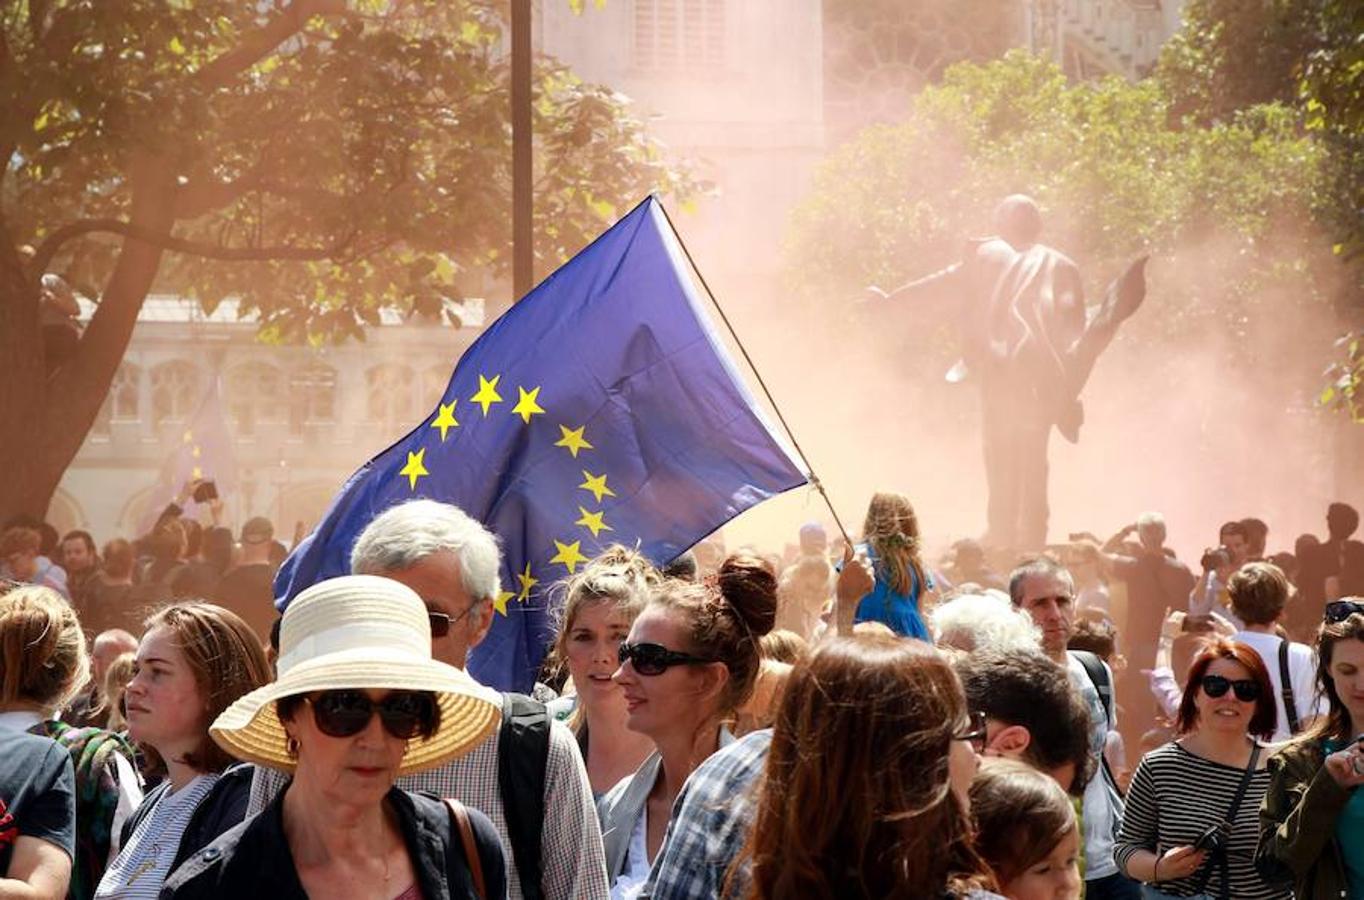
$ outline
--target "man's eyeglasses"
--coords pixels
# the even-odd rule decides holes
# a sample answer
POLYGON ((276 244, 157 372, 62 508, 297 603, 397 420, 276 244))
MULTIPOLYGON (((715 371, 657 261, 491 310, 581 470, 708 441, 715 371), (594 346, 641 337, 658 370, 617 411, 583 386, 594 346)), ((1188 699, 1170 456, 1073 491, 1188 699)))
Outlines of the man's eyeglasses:
POLYGON ((975 711, 970 713, 968 723, 952 735, 953 740, 969 742, 977 753, 982 753, 985 748, 987 737, 987 725, 985 712, 975 711))
POLYGON ((433 695, 427 692, 395 691, 377 703, 361 690, 336 690, 323 692, 315 697, 304 698, 312 708, 317 729, 326 735, 339 738, 350 737, 360 733, 368 726, 376 711, 379 716, 383 727, 392 737, 408 740, 430 729, 436 714, 436 702, 433 695))
POLYGON ((1257 700, 1260 695, 1260 686, 1258 682, 1248 679, 1231 680, 1219 675, 1205 675, 1201 680, 1201 686, 1204 693, 1211 698, 1219 698, 1225 695, 1229 689, 1234 690, 1236 699, 1243 702, 1251 702, 1257 700))
POLYGON ((660 675, 669 668, 677 665, 710 663, 716 661, 673 650, 654 643, 639 643, 633 644, 622 642, 618 647, 618 663, 623 666, 627 662, 631 662, 636 672, 641 675, 650 676, 660 675))
POLYGON ((1364 614, 1364 603, 1349 599, 1334 601, 1327 603, 1324 610, 1324 622, 1328 624, 1335 624, 1341 622, 1355 614, 1364 614))
POLYGON ((479 603, 475 602, 457 616, 452 617, 445 613, 428 610, 428 616, 432 638, 442 638, 448 635, 452 627, 465 618, 479 603))

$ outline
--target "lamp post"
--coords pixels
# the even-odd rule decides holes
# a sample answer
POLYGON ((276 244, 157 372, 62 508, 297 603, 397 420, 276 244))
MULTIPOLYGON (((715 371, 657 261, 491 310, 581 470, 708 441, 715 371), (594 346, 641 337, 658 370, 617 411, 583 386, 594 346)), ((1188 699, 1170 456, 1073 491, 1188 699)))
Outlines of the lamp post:
POLYGON ((528 293, 534 284, 532 168, 532 114, 531 103, 532 7, 531 0, 511 0, 511 86, 513 241, 513 303, 528 293))

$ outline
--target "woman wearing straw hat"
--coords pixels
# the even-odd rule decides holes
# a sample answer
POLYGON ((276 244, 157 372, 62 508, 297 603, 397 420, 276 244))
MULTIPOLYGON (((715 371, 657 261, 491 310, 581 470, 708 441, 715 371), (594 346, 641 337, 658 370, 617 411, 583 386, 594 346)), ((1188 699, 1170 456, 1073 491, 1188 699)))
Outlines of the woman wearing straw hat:
POLYGON ((282 620, 278 680, 241 698, 218 717, 210 732, 223 749, 244 760, 292 772, 293 780, 260 815, 234 828, 185 862, 167 881, 162 897, 372 898, 376 900, 505 897, 505 864, 498 836, 485 815, 456 803, 392 787, 395 777, 440 765, 465 753, 492 734, 500 723, 500 698, 456 668, 431 660, 429 617, 414 591, 388 578, 349 575, 317 584, 294 599, 282 620))

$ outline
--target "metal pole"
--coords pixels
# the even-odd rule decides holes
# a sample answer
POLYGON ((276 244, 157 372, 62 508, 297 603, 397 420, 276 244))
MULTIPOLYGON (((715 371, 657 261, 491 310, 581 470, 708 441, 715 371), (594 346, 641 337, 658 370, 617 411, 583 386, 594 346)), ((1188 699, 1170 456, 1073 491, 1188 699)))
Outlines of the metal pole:
POLYGON ((532 60, 532 0, 511 0, 511 86, 513 241, 513 300, 520 300, 534 285, 532 166, 531 64, 532 60))

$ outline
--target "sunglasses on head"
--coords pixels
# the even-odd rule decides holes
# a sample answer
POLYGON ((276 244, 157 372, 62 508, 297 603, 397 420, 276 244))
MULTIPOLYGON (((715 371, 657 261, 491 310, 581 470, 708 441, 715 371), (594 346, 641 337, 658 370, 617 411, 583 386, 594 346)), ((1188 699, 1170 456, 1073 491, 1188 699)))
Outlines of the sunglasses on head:
POLYGON ((637 643, 633 644, 622 642, 618 647, 618 663, 623 666, 627 662, 631 662, 636 672, 641 675, 650 676, 660 675, 672 666, 690 664, 704 664, 716 661, 668 649, 656 643, 637 643))
POLYGON ((435 718, 436 708, 435 699, 430 693, 409 691, 396 691, 377 702, 360 690, 334 690, 304 699, 312 708, 316 725, 323 734, 340 738, 354 736, 367 728, 376 710, 385 730, 393 737, 406 740, 421 734, 435 718))
POLYGON ((977 753, 984 752, 987 736, 987 725, 985 713, 980 711, 969 712, 969 719, 965 726, 958 729, 952 736, 953 740, 969 742, 977 753))
POLYGON ((1324 622, 1328 624, 1335 624, 1343 621, 1355 614, 1364 614, 1364 603, 1352 600, 1338 600, 1327 603, 1324 610, 1324 622))
POLYGON ((1205 675, 1201 680, 1201 686, 1204 693, 1211 698, 1219 698, 1225 695, 1229 689, 1233 690, 1237 700, 1244 702, 1256 701, 1260 695, 1260 686, 1258 682, 1248 679, 1231 680, 1219 675, 1205 675))

